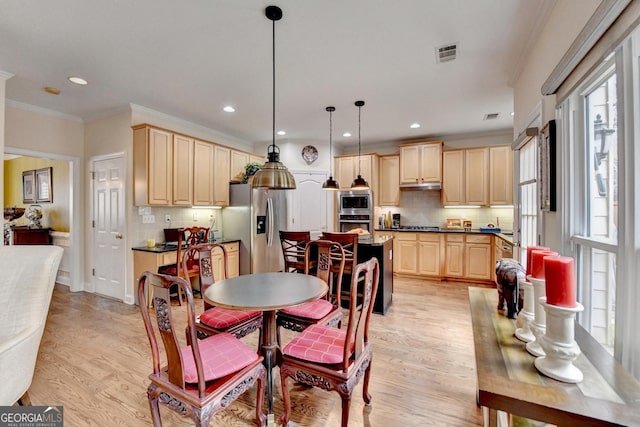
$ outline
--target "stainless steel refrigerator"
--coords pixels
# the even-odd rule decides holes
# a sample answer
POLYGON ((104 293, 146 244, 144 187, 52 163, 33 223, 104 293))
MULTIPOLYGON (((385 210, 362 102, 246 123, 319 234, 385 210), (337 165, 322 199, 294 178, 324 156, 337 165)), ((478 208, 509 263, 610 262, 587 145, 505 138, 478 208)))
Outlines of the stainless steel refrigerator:
POLYGON ((250 184, 230 184, 230 205, 222 210, 222 223, 223 235, 225 239, 240 239, 240 274, 281 271, 284 266, 282 252, 279 237, 279 231, 286 229, 287 219, 287 201, 291 191, 283 190, 251 189, 250 184))

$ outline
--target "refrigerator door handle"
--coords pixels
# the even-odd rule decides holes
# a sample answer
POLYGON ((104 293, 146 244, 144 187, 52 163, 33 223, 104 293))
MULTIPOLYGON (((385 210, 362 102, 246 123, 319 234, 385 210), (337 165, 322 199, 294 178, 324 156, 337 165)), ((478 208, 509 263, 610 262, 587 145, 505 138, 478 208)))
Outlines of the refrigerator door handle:
POLYGON ((273 201, 269 196, 267 199, 267 228, 268 226, 267 235, 267 246, 270 247, 273 245, 273 236, 274 224, 273 205, 273 201))

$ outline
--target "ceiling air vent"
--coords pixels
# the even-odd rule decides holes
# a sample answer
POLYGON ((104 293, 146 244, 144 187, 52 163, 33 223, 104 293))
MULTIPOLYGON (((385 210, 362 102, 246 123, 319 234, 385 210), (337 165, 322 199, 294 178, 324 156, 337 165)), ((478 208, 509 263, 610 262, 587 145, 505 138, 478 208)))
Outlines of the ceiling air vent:
POLYGON ((435 48, 436 58, 436 63, 440 63, 455 60, 457 56, 458 44, 456 43, 452 43, 446 45, 435 48))
POLYGON ((486 113, 483 120, 490 120, 497 119, 499 117, 499 113, 488 113, 487 115, 486 113))

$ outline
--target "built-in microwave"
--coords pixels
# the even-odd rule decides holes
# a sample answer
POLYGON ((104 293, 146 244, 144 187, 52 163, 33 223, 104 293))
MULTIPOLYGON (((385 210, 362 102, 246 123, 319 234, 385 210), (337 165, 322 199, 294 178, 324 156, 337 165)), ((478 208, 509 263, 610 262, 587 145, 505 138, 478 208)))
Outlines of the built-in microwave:
POLYGON ((339 199, 338 201, 339 205, 338 208, 339 214, 351 215, 360 214, 367 214, 372 215, 373 211, 372 192, 369 190, 346 190, 344 191, 339 191, 338 195, 339 199))

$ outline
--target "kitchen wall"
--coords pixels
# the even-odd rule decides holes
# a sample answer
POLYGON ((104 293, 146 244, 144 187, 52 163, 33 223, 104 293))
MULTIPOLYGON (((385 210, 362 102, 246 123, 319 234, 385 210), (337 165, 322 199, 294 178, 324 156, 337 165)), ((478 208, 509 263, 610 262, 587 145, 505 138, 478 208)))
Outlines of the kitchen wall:
POLYGON ((163 228, 206 227, 215 230, 221 230, 221 209, 207 208, 152 207, 145 207, 141 210, 135 206, 135 213, 132 219, 137 225, 132 231, 132 235, 130 240, 133 247, 146 245, 146 239, 152 238, 159 244, 164 241, 163 228), (139 212, 145 212, 144 215, 152 215, 156 218, 154 223, 142 223, 142 214, 139 212), (171 216, 171 222, 165 222, 165 215, 171 216), (209 219, 213 215, 213 221, 209 219))
POLYGON ((441 191, 401 191, 401 206, 397 207, 376 208, 376 220, 383 214, 389 212, 401 214, 401 225, 432 226, 446 227, 447 218, 464 219, 471 220, 473 230, 489 224, 499 225, 503 231, 509 232, 513 231, 513 207, 487 208, 443 208, 440 200, 441 191))

